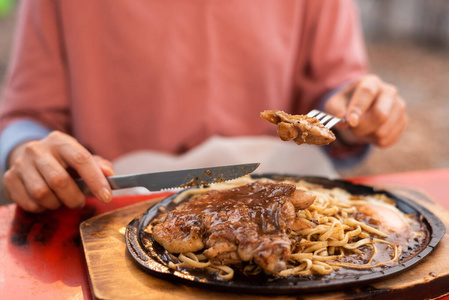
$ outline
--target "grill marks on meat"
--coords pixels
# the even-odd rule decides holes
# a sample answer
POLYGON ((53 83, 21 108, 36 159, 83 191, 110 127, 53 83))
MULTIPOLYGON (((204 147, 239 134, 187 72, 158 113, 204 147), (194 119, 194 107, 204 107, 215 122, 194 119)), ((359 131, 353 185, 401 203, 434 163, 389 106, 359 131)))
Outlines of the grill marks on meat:
POLYGON ((296 189, 295 185, 280 183, 264 183, 256 182, 224 191, 212 190, 200 198, 189 201, 180 205, 174 210, 160 216, 153 221, 153 238, 171 253, 194 252, 205 249, 203 253, 214 265, 233 265, 252 260, 268 273, 277 273, 286 268, 286 263, 291 253, 291 243, 286 232, 302 222, 296 218, 296 210, 309 207, 315 199, 315 194, 304 190, 296 189))
POLYGON ((309 117, 305 115, 291 115, 282 111, 272 110, 266 110, 261 113, 261 117, 272 123, 277 124, 277 129, 279 137, 284 141, 294 140, 299 145, 304 143, 316 145, 327 145, 336 139, 334 133, 323 125, 318 119, 309 117))

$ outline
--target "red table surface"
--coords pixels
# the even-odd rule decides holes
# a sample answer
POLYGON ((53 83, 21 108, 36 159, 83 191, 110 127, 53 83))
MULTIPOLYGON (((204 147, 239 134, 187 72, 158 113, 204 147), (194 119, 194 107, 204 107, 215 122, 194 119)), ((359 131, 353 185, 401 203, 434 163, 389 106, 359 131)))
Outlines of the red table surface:
MULTIPOLYGON (((87 270, 79 232, 79 224, 89 218, 119 208, 149 199, 167 195, 168 193, 161 194, 115 197, 111 203, 107 204, 100 203, 95 199, 88 199, 84 208, 77 210, 71 210, 64 208, 39 214, 31 214, 25 212, 13 204, 0 207, 0 220, 1 224, 0 247, 0 299, 92 299, 87 270)), ((442 206, 449 210, 449 169, 430 170, 352 178, 347 180, 357 183, 369 185, 380 185, 384 187, 404 187, 421 190, 442 206)), ((442 298, 449 299, 448 295, 442 298)))

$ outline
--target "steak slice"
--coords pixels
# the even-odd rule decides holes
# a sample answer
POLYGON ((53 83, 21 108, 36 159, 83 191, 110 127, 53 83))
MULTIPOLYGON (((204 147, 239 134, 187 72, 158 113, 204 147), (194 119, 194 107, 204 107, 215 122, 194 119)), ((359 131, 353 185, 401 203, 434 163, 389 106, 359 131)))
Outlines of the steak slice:
POLYGON ((261 117, 272 123, 277 124, 277 129, 279 137, 284 141, 294 140, 299 145, 304 143, 316 145, 327 145, 336 139, 334 133, 323 125, 318 119, 309 117, 305 115, 291 115, 282 111, 274 110, 266 110, 261 113, 261 117))

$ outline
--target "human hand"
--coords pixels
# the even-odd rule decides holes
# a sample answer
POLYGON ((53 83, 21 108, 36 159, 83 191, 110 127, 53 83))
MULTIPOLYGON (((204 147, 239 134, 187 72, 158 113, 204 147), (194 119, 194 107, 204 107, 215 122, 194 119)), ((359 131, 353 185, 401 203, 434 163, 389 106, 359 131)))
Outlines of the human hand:
POLYGON ((86 183, 94 195, 102 202, 109 202, 113 196, 106 176, 112 176, 114 172, 110 162, 90 153, 72 137, 59 131, 54 131, 45 138, 41 140, 25 142, 16 147, 9 156, 9 162, 10 168, 5 172, 3 180, 6 196, 25 210, 31 212, 41 212, 47 209, 56 209, 63 205, 72 208, 78 208, 83 206, 85 202, 85 197, 70 174, 69 169, 75 170, 86 183))
POLYGON ((356 81, 331 97, 326 103, 324 110, 329 113, 335 116, 346 120, 348 122, 336 128, 347 143, 371 143, 380 147, 386 147, 390 146, 399 140, 408 123, 408 119, 405 102, 400 96, 393 85, 383 82, 380 78, 375 75, 369 74, 356 81))

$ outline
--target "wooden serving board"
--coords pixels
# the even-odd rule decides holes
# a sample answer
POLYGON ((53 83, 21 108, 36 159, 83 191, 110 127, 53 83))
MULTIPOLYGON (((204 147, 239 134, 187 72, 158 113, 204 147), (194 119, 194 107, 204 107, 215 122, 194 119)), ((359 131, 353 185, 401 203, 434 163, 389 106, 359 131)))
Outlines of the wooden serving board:
MULTIPOLYGON (((80 228, 93 296, 96 299, 190 299, 194 300, 207 299, 234 299, 238 296, 240 300, 255 299, 267 299, 267 296, 247 295, 217 292, 177 284, 151 276, 138 267, 127 250, 124 237, 126 227, 134 218, 139 217, 152 205, 161 199, 156 199, 140 203, 97 216, 83 222, 80 228)), ((349 289, 323 293, 305 293, 298 295, 274 296, 269 299, 386 299, 430 299, 449 294, 449 235, 447 232, 431 254, 416 266, 392 278, 368 285, 349 289)), ((402 194, 424 206, 440 218, 449 229, 449 212, 439 205, 432 201, 422 193, 399 188, 394 190, 395 193, 402 194)))

